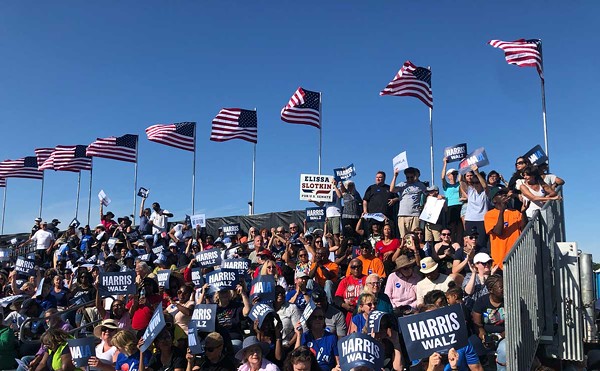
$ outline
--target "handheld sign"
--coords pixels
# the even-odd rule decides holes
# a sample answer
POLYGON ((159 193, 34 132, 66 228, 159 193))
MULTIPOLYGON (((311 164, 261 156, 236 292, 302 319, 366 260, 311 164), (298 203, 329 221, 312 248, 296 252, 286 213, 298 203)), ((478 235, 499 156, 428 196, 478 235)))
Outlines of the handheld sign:
POLYGON ((275 289, 276 283, 273 276, 269 275, 260 275, 252 280, 252 286, 250 292, 250 301, 252 302, 255 297, 258 297, 260 303, 272 303, 275 299, 275 289))
POLYGON ((140 237, 139 231, 135 230, 130 233, 126 233, 125 235, 127 240, 131 242, 133 242, 137 241, 140 237))
POLYGON ((471 166, 475 165, 479 168, 489 164, 488 158, 484 148, 480 147, 472 152, 464 159, 459 163, 459 174, 465 174, 471 170, 471 166))
POLYGON ((151 254, 142 254, 137 257, 138 260, 146 262, 150 261, 151 256, 149 255, 151 254))
POLYGON ((45 277, 43 278, 42 278, 38 284, 35 295, 36 297, 40 298, 42 294, 44 282, 45 281, 45 277))
POLYGON ((107 246, 112 250, 115 246, 118 240, 118 238, 114 237, 110 237, 107 242, 107 246))
POLYGON ((205 332, 211 332, 215 330, 215 324, 217 309, 217 304, 196 304, 192 313, 191 322, 194 322, 194 326, 198 331, 205 332))
POLYGON ((323 207, 309 207, 311 208, 306 208, 306 214, 305 216, 306 222, 325 222, 325 213, 326 209, 323 207))
POLYGON ((257 303, 257 304, 253 306, 248 316, 252 321, 258 320, 259 327, 261 327, 267 315, 267 314, 276 312, 272 309, 274 308, 269 305, 262 303, 257 303))
POLYGON ((232 289, 235 289, 239 279, 238 277, 237 270, 227 269, 221 269, 205 274, 205 281, 210 285, 212 290, 216 291, 232 289))
POLYGON ((228 224, 223 226, 222 228, 225 236, 229 237, 234 236, 238 235, 237 234, 240 230, 240 225, 239 223, 236 223, 232 224, 228 224))
POLYGON ((35 274, 35 263, 33 260, 22 258, 24 257, 18 257, 16 261, 14 270, 19 273, 26 276, 34 276, 35 274))
POLYGON ((543 150, 540 145, 537 145, 534 147, 525 154, 524 157, 528 159, 532 165, 537 166, 538 166, 548 161, 548 158, 546 154, 543 150))
POLYGON ((339 182, 340 181, 349 179, 357 175, 356 174, 356 173, 354 164, 351 164, 346 167, 338 168, 334 169, 334 179, 339 182))
POLYGON ((3 308, 5 308, 12 304, 14 302, 20 299, 25 299, 30 297, 27 295, 21 294, 19 295, 14 295, 6 297, 0 299, 0 306, 3 308))
POLYGON ((399 327, 405 342, 410 359, 419 359, 426 358, 435 352, 442 353, 446 353, 452 348, 457 349, 468 345, 468 337, 466 324, 462 308, 460 304, 444 307, 431 311, 398 318, 399 327))
POLYGON ((386 218, 384 214, 382 213, 368 213, 362 216, 365 219, 373 219, 380 222, 384 222, 386 218))
POLYGON ((380 331, 381 326, 381 322, 382 318, 388 313, 381 311, 375 310, 370 312, 367 321, 366 326, 367 324, 367 332, 368 334, 372 333, 376 333, 380 331))
POLYGON ((7 249, 3 248, 1 249, 0 250, 0 261, 9 261, 10 259, 10 251, 7 249))
POLYGON ((140 187, 137 194, 138 196, 143 198, 147 198, 149 194, 149 190, 143 187, 140 187))
POLYGON ((405 150, 393 158, 393 166, 394 170, 402 171, 403 170, 409 167, 407 159, 407 155, 405 150))
POLYGON ((156 275, 157 275, 157 279, 159 287, 169 288, 169 284, 171 272, 171 270, 159 270, 156 275))
POLYGON ((190 222, 193 229, 194 227, 194 229, 198 226, 200 226, 202 228, 206 227, 206 218, 205 214, 198 214, 190 216, 190 222))
POLYGON ((373 338, 369 335, 356 332, 343 338, 338 342, 337 347, 341 369, 344 370, 349 370, 360 367, 366 367, 371 370, 382 370, 385 355, 384 348, 381 343, 373 338))
POLYGON ((221 252, 217 247, 212 249, 206 250, 200 252, 195 255, 195 259, 199 266, 204 268, 208 267, 212 267, 221 265, 221 252))
POLYGON ((204 345, 201 341, 197 330, 194 326, 193 322, 190 322, 190 326, 188 328, 188 347, 190 348, 190 352, 193 354, 200 354, 204 353, 204 345))
POLYGON ((75 218, 69 223, 69 227, 78 228, 80 226, 80 222, 75 218))
POLYGON ((107 206, 111 203, 111 199, 109 198, 103 190, 100 190, 99 194, 98 192, 98 197, 103 206, 107 206))
POLYGON ((88 361, 91 356, 95 356, 95 345, 96 339, 93 337, 84 337, 86 338, 67 339, 67 343, 72 357, 72 361, 75 367, 85 367, 88 365, 88 361))
POLYGON ((462 143, 453 146, 447 147, 444 150, 444 155, 447 160, 448 163, 462 160, 463 159, 467 156, 467 145, 466 143, 462 143))
POLYGON ((332 182, 333 177, 326 175, 300 174, 300 200, 307 201, 317 201, 332 202, 334 189, 332 182))
POLYGON ((166 325, 165 318, 164 320, 162 305, 158 305, 154 312, 146 329, 142 337, 144 341, 143 344, 140 348, 141 352, 145 352, 151 345, 154 340, 157 336, 163 329, 166 325))
POLYGON ((204 280, 202 274, 202 268, 192 268, 191 273, 191 275, 192 281, 195 287, 202 287, 204 284, 204 280))
POLYGON ((135 281, 136 275, 135 271, 121 272, 102 272, 99 273, 99 284, 98 289, 102 297, 103 296, 119 295, 136 294, 136 285, 135 281))
MULTIPOLYGON (((159 255, 163 252, 164 248, 162 245, 159 245, 159 246, 152 248, 152 252, 157 255, 159 255)), ((161 256, 158 257, 161 261, 160 257, 161 256)))
POLYGON ((251 262, 249 259, 241 258, 237 258, 235 259, 226 259, 222 261, 221 266, 222 269, 226 269, 237 270, 239 278, 247 275, 250 268, 251 262))
POLYGON ((436 224, 439 218, 441 212, 444 207, 446 200, 444 199, 439 199, 435 197, 428 196, 422 212, 418 219, 434 224, 436 224))
POLYGON ((316 306, 315 302, 311 299, 307 304, 301 316, 300 321, 303 326, 305 325, 308 319, 309 319, 316 307, 316 306))

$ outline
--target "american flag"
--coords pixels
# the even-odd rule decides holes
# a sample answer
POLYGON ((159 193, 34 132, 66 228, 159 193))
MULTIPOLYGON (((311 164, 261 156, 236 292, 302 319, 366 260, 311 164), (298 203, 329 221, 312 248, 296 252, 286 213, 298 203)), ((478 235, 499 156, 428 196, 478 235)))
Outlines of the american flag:
POLYGON ((83 170, 92 170, 92 158, 85 155, 87 146, 83 145, 75 145, 69 146, 63 145, 55 146, 55 150, 48 160, 53 159, 53 169, 60 171, 70 171, 77 172, 83 170))
POLYGON ((44 167, 44 163, 51 157, 55 149, 53 148, 39 148, 34 150, 34 151, 36 155, 38 167, 38 170, 53 169, 53 161, 49 161, 47 165, 46 166, 48 167, 44 167))
POLYGON ((387 95, 398 96, 411 96, 420 100, 429 107, 433 109, 433 97, 431 87, 431 71, 427 68, 415 66, 412 62, 406 61, 392 81, 380 92, 381 96, 387 95))
POLYGON ((34 156, 30 156, 22 158, 15 160, 7 160, 0 162, 0 178, 7 178, 11 177, 20 178, 39 179, 39 180, 43 179, 43 171, 38 170, 37 158, 34 156))
POLYGON ((158 124, 150 126, 146 130, 148 140, 158 143, 189 151, 195 151, 195 122, 181 122, 183 123, 165 124, 158 124))
POLYGON ((248 141, 248 142, 257 143, 257 112, 253 110, 248 110, 237 108, 222 108, 212 122, 212 128, 210 140, 214 141, 221 142, 233 139, 240 139, 248 141))
POLYGON ((493 47, 502 49, 505 53, 505 58, 507 63, 516 65, 522 67, 536 67, 541 79, 544 79, 543 75, 542 56, 542 47, 541 40, 537 39, 532 39, 528 40, 522 39, 514 41, 510 41, 492 40, 487 43, 493 47))
POLYGON ((118 137, 99 138, 88 146, 86 152, 87 156, 95 157, 99 157, 135 163, 137 160, 137 150, 136 148, 139 136, 128 134, 118 137))
POLYGON ((281 111, 281 119, 288 123, 309 125, 320 129, 320 103, 321 93, 309 91, 299 87, 287 104, 281 111))
POLYGON ((0 188, 2 188, 6 187, 6 179, 4 178, 0 178, 0 188))

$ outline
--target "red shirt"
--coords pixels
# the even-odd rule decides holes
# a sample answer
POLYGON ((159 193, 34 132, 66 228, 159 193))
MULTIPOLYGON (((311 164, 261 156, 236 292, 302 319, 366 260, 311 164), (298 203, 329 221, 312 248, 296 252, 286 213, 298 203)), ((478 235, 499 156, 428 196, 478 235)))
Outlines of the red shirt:
MULTIPOLYGON (((388 245, 384 245, 383 240, 378 241, 375 246, 375 248, 376 256, 382 260, 384 260, 384 257, 383 257, 386 252, 393 251, 397 250, 400 246, 400 242, 397 238, 393 238, 388 245)), ((389 259, 391 260, 391 256, 389 259)))
MULTIPOLYGON (((135 331, 143 330, 147 327, 149 323, 157 304, 162 304, 162 299, 159 295, 155 294, 146 297, 147 304, 139 305, 137 310, 135 311, 131 320, 131 326, 135 331)), ((126 304, 126 309, 129 310, 133 304, 133 299, 126 304)))
MULTIPOLYGON (((366 277, 367 276, 363 275, 358 279, 351 275, 349 275, 341 280, 335 293, 335 297, 340 297, 346 302, 352 305, 356 305, 358 299, 361 293, 366 281, 366 277)), ((352 318, 353 314, 352 312, 347 312, 346 317, 346 322, 348 326, 352 318)))

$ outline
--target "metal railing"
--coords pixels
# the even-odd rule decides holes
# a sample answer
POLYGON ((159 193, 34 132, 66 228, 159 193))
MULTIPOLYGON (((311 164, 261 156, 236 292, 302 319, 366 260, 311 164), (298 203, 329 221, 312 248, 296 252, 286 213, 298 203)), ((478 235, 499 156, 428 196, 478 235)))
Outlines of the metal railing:
POLYGON ((556 318, 555 314, 554 269, 556 265, 556 243, 565 240, 564 210, 562 201, 550 201, 530 219, 520 236, 504 259, 504 306, 506 313, 505 331, 506 339, 506 355, 507 371, 529 370, 533 362, 539 344, 545 338, 551 339, 555 332, 556 318))

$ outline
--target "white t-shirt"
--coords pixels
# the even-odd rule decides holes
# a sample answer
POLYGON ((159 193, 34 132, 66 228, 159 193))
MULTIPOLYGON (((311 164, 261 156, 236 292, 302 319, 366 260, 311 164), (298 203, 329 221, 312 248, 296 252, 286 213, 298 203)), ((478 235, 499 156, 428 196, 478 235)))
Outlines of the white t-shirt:
POLYGON ((192 231, 188 229, 187 231, 183 231, 184 225, 182 224, 178 224, 173 227, 174 232, 174 236, 180 241, 182 241, 186 238, 192 236, 192 231))
POLYGON ((32 240, 36 241, 36 250, 44 250, 50 247, 54 239, 54 237, 53 233, 47 230, 40 229, 32 236, 32 240))
POLYGON ((153 211, 149 219, 153 222, 152 229, 153 234, 161 233, 166 231, 166 227, 168 220, 167 216, 161 214, 163 210, 160 210, 160 212, 153 211))

